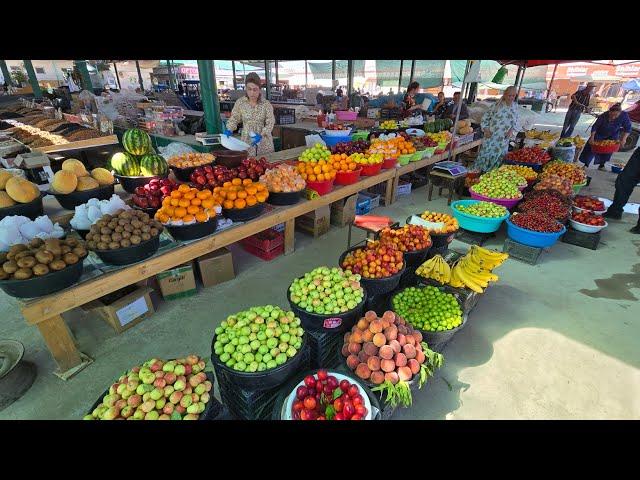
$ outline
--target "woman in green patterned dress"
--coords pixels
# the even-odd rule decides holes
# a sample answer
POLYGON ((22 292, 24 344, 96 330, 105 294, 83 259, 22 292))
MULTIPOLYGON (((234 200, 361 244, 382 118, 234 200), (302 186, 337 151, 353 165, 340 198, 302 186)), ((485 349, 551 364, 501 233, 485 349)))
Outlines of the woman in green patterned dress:
POLYGON ((509 140, 511 136, 515 131, 518 119, 515 87, 509 86, 505 91, 501 99, 484 114, 481 121, 481 125, 484 133, 484 140, 475 163, 476 168, 483 172, 491 170, 499 166, 502 159, 508 150, 509 140))

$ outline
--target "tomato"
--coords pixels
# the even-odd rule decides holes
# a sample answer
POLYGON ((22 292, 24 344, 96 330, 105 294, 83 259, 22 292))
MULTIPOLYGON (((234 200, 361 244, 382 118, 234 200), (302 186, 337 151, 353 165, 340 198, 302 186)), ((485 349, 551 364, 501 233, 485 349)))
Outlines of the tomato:
POLYGON ((352 420, 361 420, 364 418, 360 415, 356 414, 354 415, 349 419, 352 420))
POLYGON ((313 410, 317 407, 317 402, 316 398, 309 396, 304 399, 304 407, 309 410, 313 410))
POLYGON ((333 405, 335 411, 337 412, 341 412, 343 409, 344 404, 344 400, 342 396, 334 400, 333 405))
POLYGON ((356 405, 355 410, 357 415, 359 415, 363 418, 367 416, 368 411, 364 405, 356 405))
POLYGON ((307 387, 303 386, 301 386, 297 388, 296 393, 296 397, 301 400, 302 400, 308 395, 308 391, 307 387))
POLYGON ((302 401, 300 400, 296 400, 293 404, 293 410, 294 412, 298 412, 304 409, 304 405, 302 401))
POLYGON ((348 393, 349 397, 353 397, 352 398, 356 395, 359 394, 359 388, 355 385, 351 385, 349 388, 348 393))
POLYGON ((339 385, 341 390, 345 393, 347 393, 351 385, 349 381, 345 379, 341 381, 339 385))
POLYGON ((327 380, 328 376, 328 374, 327 370, 321 369, 322 370, 318 370, 317 375, 318 379, 321 380, 327 380))
POLYGON ((307 387, 314 388, 316 384, 316 380, 314 376, 313 375, 309 375, 305 377, 304 382, 304 383, 307 387))

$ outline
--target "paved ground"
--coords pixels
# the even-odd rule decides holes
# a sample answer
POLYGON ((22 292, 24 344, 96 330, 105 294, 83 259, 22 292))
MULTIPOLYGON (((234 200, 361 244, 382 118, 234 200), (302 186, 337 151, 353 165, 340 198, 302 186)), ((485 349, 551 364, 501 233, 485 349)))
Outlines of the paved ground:
MULTIPOLYGON (((501 280, 487 291, 470 317, 469 325, 454 338, 445 351, 445 365, 415 398, 413 408, 396 412, 394 419, 628 419, 640 417, 640 356, 637 345, 640 329, 638 300, 640 296, 640 237, 627 233, 638 217, 626 214, 621 222, 611 222, 597 252, 561 243, 554 246, 535 267, 510 259, 498 271, 501 280)), ((14 300, 0 294, 0 326, 4 337, 20 340, 27 348, 25 358, 38 366, 38 376, 32 388, 18 401, 0 413, 0 419, 79 419, 101 393, 123 370, 152 357, 174 357, 193 352, 206 356, 210 354, 210 341, 214 327, 226 316, 249 306, 271 303, 286 306, 286 289, 292 278, 321 264, 334 265, 346 245, 347 230, 333 227, 328 234, 315 241, 303 234, 296 234, 296 253, 266 263, 233 248, 237 276, 233 281, 201 291, 194 297, 163 303, 156 315, 118 336, 101 320, 74 310, 66 318, 82 350, 97 361, 67 383, 52 375, 55 366, 37 330, 23 323, 14 300)), ((374 211, 401 219, 427 208, 448 212, 445 199, 426 200, 426 189, 422 187, 392 206, 374 211)), ((612 173, 595 171, 588 192, 607 192, 610 198, 612 173)), ((488 245, 499 250, 505 238, 503 232, 488 245)), ((467 245, 454 240, 451 248, 466 251, 467 245)))

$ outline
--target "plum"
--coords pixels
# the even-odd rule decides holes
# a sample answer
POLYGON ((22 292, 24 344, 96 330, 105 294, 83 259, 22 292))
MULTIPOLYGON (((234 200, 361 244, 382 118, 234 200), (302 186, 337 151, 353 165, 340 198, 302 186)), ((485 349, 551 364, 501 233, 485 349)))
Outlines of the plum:
POLYGON ((358 354, 358 358, 361 363, 365 363, 368 361, 369 355, 363 350, 361 350, 358 354))
POLYGON ((404 325, 399 325, 398 328, 399 333, 404 334, 402 335, 407 335, 408 331, 407 327, 404 325))

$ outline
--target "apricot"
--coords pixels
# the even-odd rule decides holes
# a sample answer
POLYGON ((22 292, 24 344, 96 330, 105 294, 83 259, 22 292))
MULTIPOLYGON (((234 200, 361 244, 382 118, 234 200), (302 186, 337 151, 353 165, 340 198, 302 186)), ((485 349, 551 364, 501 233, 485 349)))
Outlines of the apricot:
POLYGON ((386 344, 386 338, 384 334, 382 333, 376 333, 373 338, 373 342, 376 347, 380 347, 386 344))
POLYGON ((368 359, 367 364, 368 368, 373 372, 379 371, 380 369, 380 360, 377 356, 372 356, 368 359))
POLYGON ((383 331, 382 325, 382 321, 375 319, 377 320, 373 320, 369 326, 369 330, 373 333, 379 333, 383 331))
POLYGON ((355 372, 357 376, 365 380, 370 378, 371 372, 368 366, 364 363, 361 363, 357 365, 355 372))

